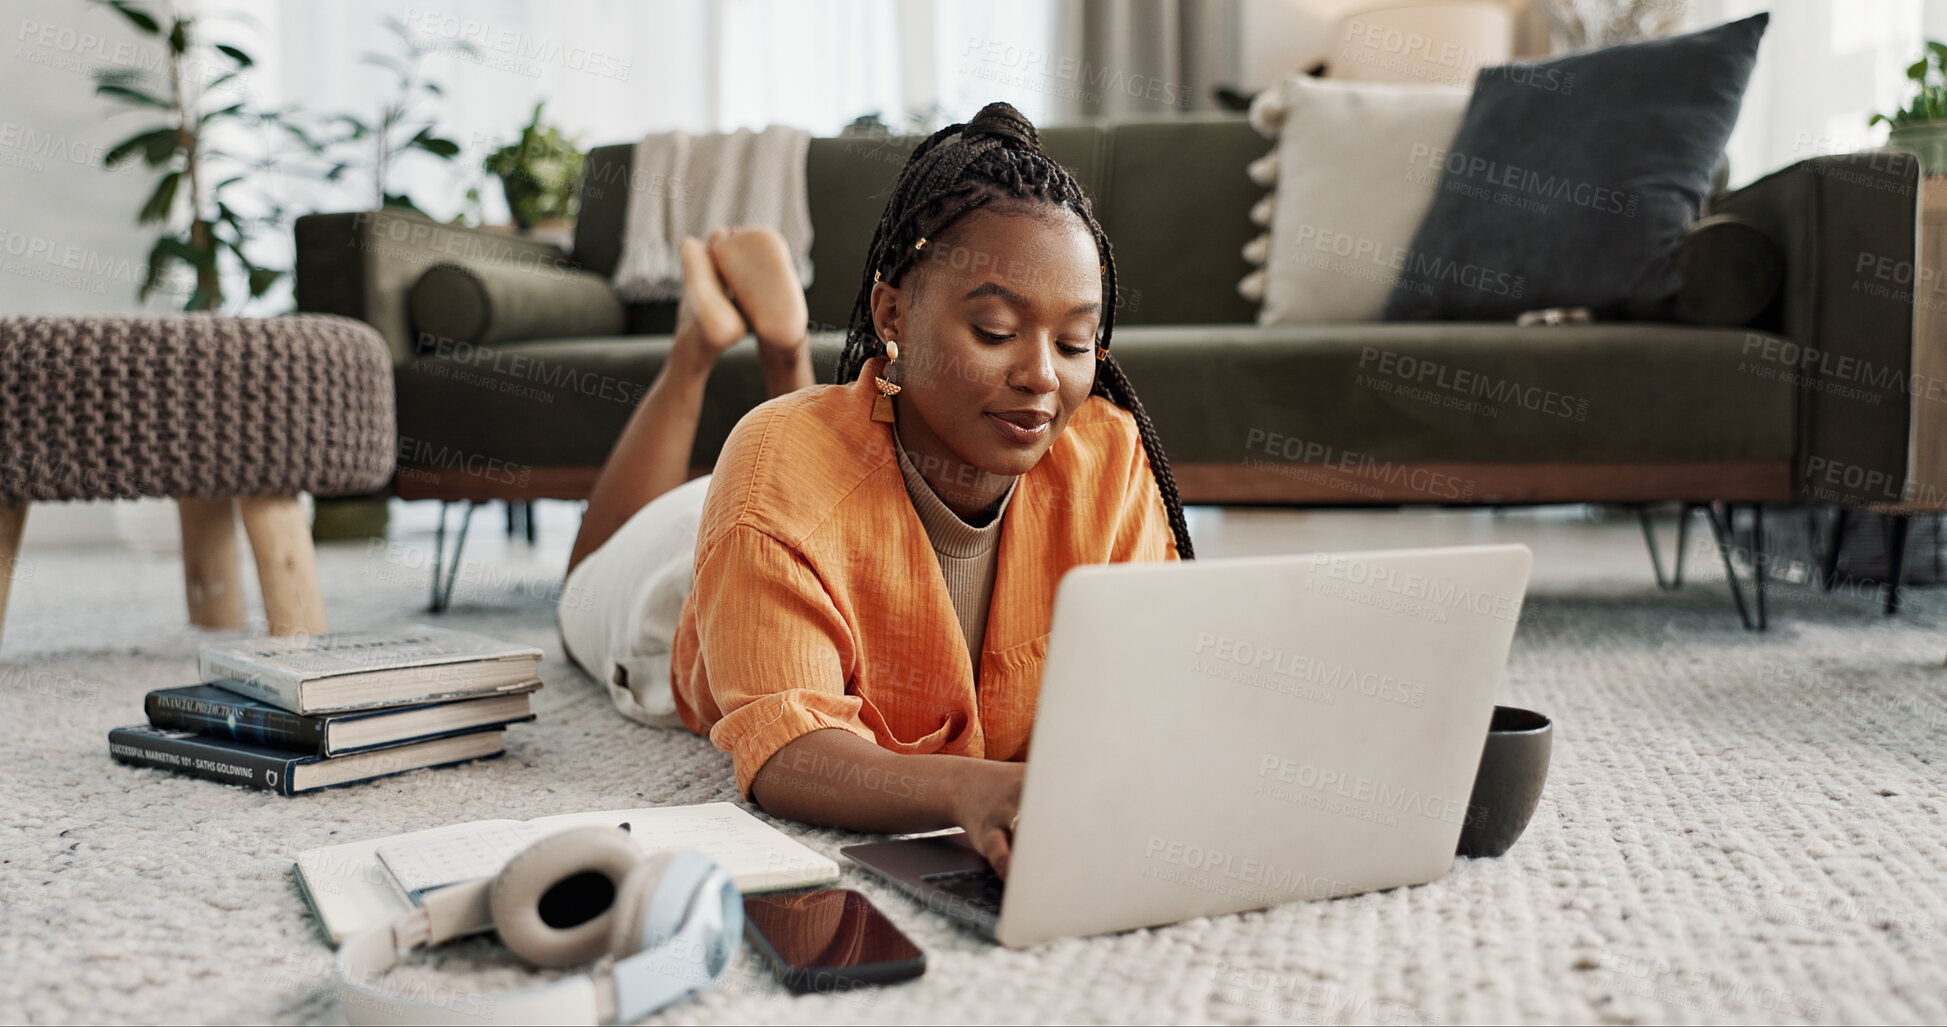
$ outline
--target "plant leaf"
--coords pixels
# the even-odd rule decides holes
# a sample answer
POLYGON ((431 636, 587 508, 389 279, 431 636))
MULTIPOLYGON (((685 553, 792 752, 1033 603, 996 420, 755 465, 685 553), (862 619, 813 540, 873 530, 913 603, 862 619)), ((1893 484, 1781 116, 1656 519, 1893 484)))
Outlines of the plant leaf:
POLYGON ((404 194, 389 194, 384 194, 382 206, 390 208, 399 208, 409 210, 424 216, 425 212, 418 207, 404 194))
POLYGON ((196 312, 211 311, 217 309, 220 305, 222 297, 220 293, 205 289, 200 282, 182 309, 186 312, 196 312))
POLYGON ((197 249, 182 237, 172 235, 163 237, 156 246, 169 256, 174 258, 193 268, 201 268, 214 262, 214 252, 206 253, 197 249))
POLYGON ((225 44, 217 44, 215 48, 220 52, 234 60, 241 67, 250 67, 254 65, 254 61, 247 53, 236 47, 225 44))
POLYGON ((360 63, 371 64, 391 71, 403 78, 407 77, 407 72, 402 64, 393 58, 380 54, 367 52, 359 58, 360 63))
POLYGON ((147 258, 144 278, 138 288, 137 295, 138 301, 146 301, 148 297, 159 284, 165 269, 168 253, 166 244, 176 240, 171 236, 162 236, 154 243, 147 258))
POLYGON ((179 17, 174 20, 168 37, 168 41, 171 51, 177 55, 185 54, 189 47, 189 20, 179 17))
POLYGON ((170 171, 159 180, 156 188, 138 214, 138 223, 145 224, 166 221, 172 212, 182 173, 178 171, 170 171))
POLYGON ((267 268, 257 267, 251 269, 248 273, 248 284, 250 296, 256 298, 263 296, 284 274, 284 272, 267 268))
POLYGON ((207 112, 198 117, 197 122, 200 126, 216 119, 234 116, 246 106, 240 102, 218 110, 207 112))
POLYGON ((450 159, 459 154, 460 148, 458 144, 451 140, 442 138, 425 136, 423 131, 421 137, 416 137, 413 141, 413 145, 420 149, 445 159, 450 159))
POLYGON ((93 76, 98 83, 109 84, 131 84, 145 80, 146 72, 141 69, 113 67, 95 69, 93 76))
POLYGON ((96 90, 97 95, 107 96, 137 106, 166 110, 172 110, 171 105, 160 97, 117 83, 106 83, 97 85, 96 90))
POLYGON ((160 165, 176 153, 180 137, 176 129, 164 127, 139 133, 124 140, 109 150, 104 158, 103 167, 112 167, 141 150, 145 161, 151 168, 160 165))
POLYGON ((116 10, 138 30, 149 35, 159 35, 161 31, 160 26, 156 19, 143 10, 121 0, 109 0, 109 6, 116 10))

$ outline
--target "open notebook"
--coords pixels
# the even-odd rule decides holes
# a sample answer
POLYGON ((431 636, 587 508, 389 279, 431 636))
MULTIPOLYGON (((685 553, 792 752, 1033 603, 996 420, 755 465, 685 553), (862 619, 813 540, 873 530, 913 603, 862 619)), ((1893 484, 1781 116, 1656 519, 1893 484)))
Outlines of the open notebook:
POLYGON ((333 945, 368 925, 408 912, 425 891, 495 874, 511 856, 539 837, 580 826, 629 824, 630 835, 646 853, 669 848, 692 848, 711 856, 730 872, 740 890, 753 893, 826 885, 839 879, 839 865, 728 802, 681 806, 563 814, 528 820, 485 820, 308 850, 299 854, 295 866, 300 885, 333 945))

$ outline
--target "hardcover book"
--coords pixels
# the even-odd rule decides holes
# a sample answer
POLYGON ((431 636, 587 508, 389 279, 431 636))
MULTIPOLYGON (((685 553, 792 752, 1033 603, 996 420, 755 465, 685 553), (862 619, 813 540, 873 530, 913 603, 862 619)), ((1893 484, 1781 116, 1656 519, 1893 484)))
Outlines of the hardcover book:
POLYGON ((394 631, 263 638, 201 647, 198 666, 205 680, 225 679, 223 686, 290 712, 308 714, 419 704, 499 692, 525 690, 537 685, 541 650, 448 629, 417 625, 394 631))
POLYGON ((219 683, 153 690, 145 697, 145 711, 152 726, 328 757, 534 719, 529 694, 533 688, 435 704, 310 716, 290 712, 244 695, 238 686, 219 683))
POLYGON ((146 724, 116 729, 109 733, 110 754, 125 763, 175 771, 190 776, 254 787, 287 795, 498 755, 503 751, 502 731, 490 729, 331 758, 153 727, 146 724))
POLYGON ((541 836, 590 824, 617 827, 627 823, 630 836, 645 853, 672 848, 695 848, 719 862, 746 894, 827 885, 840 879, 838 864, 731 803, 716 802, 681 806, 559 814, 526 821, 496 820, 478 821, 301 851, 294 866, 301 888, 334 945, 366 926, 409 912, 426 891, 495 874, 514 853, 541 836))

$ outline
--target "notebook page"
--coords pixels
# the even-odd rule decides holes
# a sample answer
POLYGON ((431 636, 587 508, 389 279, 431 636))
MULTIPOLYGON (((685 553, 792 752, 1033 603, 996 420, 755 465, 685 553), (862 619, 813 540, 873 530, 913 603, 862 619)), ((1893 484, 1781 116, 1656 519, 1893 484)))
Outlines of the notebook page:
POLYGON ((590 825, 614 827, 629 823, 631 837, 646 853, 675 848, 693 848, 708 855, 729 871, 742 891, 758 892, 828 883, 839 879, 838 865, 730 803, 709 804, 554 815, 523 823, 497 821, 429 836, 392 839, 377 845, 378 858, 400 890, 417 904, 424 892, 496 874, 511 857, 540 838, 571 828, 590 825))
POLYGON ((499 822, 470 825, 470 829, 442 833, 431 837, 398 839, 377 845, 377 856, 400 890, 417 906, 424 892, 496 874, 516 854, 549 832, 530 823, 499 822))
POLYGON ((628 822, 631 836, 646 853, 675 848, 690 848, 705 853, 729 871, 744 892, 771 891, 829 883, 839 879, 838 863, 811 849, 730 802, 691 805, 556 815, 528 822, 551 833, 589 824, 613 826, 628 822))

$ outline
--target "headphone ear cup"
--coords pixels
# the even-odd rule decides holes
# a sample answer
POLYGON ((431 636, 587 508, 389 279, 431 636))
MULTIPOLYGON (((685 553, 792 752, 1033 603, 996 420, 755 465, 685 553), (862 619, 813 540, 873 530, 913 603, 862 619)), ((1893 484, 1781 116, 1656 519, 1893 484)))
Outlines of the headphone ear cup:
POLYGON ((656 853, 639 863, 619 887, 610 921, 607 951, 617 959, 627 958, 641 951, 643 938, 642 922, 658 885, 670 863, 672 853, 665 851, 656 853))
POLYGON ((620 891, 642 861, 641 852, 626 834, 614 828, 590 826, 561 832, 537 841, 511 859, 490 885, 489 905, 495 930, 510 950, 532 964, 544 967, 564 967, 585 963, 602 955, 609 940, 620 891))

